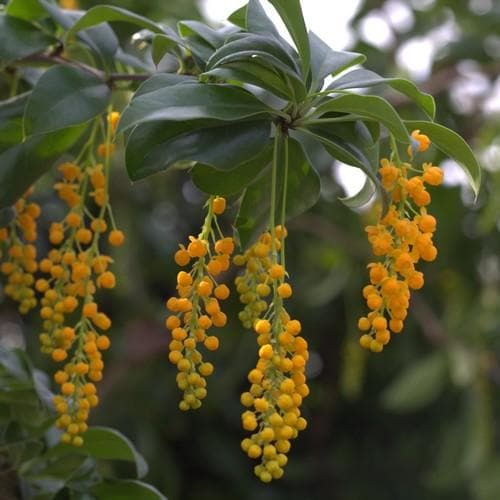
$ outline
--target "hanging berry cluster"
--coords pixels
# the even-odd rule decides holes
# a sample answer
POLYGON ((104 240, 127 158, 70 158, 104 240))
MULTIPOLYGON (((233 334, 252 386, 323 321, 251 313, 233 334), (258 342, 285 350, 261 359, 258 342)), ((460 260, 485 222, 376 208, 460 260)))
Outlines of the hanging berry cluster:
MULTIPOLYGON (((363 333, 359 340, 361 346, 374 352, 380 352, 390 340, 392 334, 401 333, 409 305, 411 290, 418 290, 424 286, 424 275, 414 267, 421 260, 429 262, 435 260, 438 251, 433 243, 433 234, 436 229, 436 219, 428 213, 427 208, 431 201, 431 196, 425 185, 436 186, 442 183, 443 173, 439 167, 424 162, 420 170, 410 162, 401 163, 396 148, 391 159, 382 159, 379 171, 383 187, 388 193, 391 203, 387 212, 376 225, 367 226, 366 230, 374 255, 385 258, 383 262, 373 262, 368 265, 370 284, 364 287, 363 294, 370 312, 358 320, 358 327, 363 333)), ((411 135, 418 145, 418 152, 426 151, 430 144, 430 139, 416 130, 411 135)), ((409 159, 413 161, 413 151, 411 146, 408 150, 409 159)))
POLYGON ((264 483, 282 477, 287 461, 286 453, 291 449, 290 440, 297 437, 298 432, 306 428, 307 422, 301 415, 300 407, 303 400, 309 393, 305 375, 305 366, 308 359, 307 341, 300 335, 301 325, 299 320, 291 319, 282 302, 292 295, 292 288, 285 280, 287 275, 284 265, 284 243, 287 232, 283 225, 263 234, 243 255, 235 255, 234 262, 245 267, 244 274, 236 279, 237 290, 245 307, 239 316, 244 326, 252 325, 259 348, 257 365, 247 374, 251 389, 241 395, 241 403, 247 408, 242 415, 242 427, 253 434, 243 440, 240 447, 251 458, 261 460, 254 468, 255 473, 264 483))
POLYGON ((222 234, 216 217, 225 211, 226 201, 223 197, 210 197, 207 203, 208 212, 199 237, 190 236, 187 248, 182 244, 174 257, 176 263, 182 267, 191 266, 189 272, 180 271, 177 276, 177 297, 168 298, 166 306, 171 313, 166 320, 166 326, 171 332, 172 339, 169 345, 169 360, 178 367, 177 385, 183 392, 183 398, 178 405, 181 410, 198 409, 207 393, 206 386, 206 377, 213 373, 214 367, 210 362, 204 362, 198 346, 201 342, 208 351, 216 351, 219 346, 218 336, 206 333, 213 327, 222 327, 226 325, 227 319, 226 314, 221 311, 219 300, 225 300, 230 296, 229 288, 218 281, 221 274, 229 269, 230 257, 234 250, 233 239, 222 234))
POLYGON ((94 298, 97 288, 114 288, 116 276, 106 268, 113 259, 100 253, 101 240, 107 232, 109 245, 118 246, 124 242, 124 234, 116 229, 108 199, 108 183, 112 137, 120 114, 113 112, 108 115, 108 125, 104 144, 97 147, 104 163, 96 163, 94 153, 96 134, 101 120, 96 121, 92 134, 81 151, 80 158, 87 157, 87 162, 64 163, 58 167, 63 179, 53 187, 69 209, 63 220, 50 225, 49 240, 53 247, 45 258, 38 262, 35 244, 37 237, 36 219, 40 216, 40 206, 27 200, 29 191, 15 205, 16 216, 7 228, 0 229, 3 262, 0 270, 9 278, 4 292, 20 303, 19 310, 24 314, 37 305, 35 290, 41 294, 40 304, 43 332, 39 335, 42 352, 50 355, 56 363, 66 363, 53 377, 60 386, 60 394, 54 397, 54 404, 59 416, 56 424, 63 429, 62 441, 76 445, 84 443, 81 435, 87 428, 88 410, 98 404, 95 383, 102 379, 103 362, 101 352, 110 347, 110 340, 103 332, 110 328, 112 322, 105 313, 99 311, 94 298), (37 269, 43 276, 34 280, 37 269))
POLYGON ((35 280, 34 275, 38 268, 36 248, 34 244, 37 238, 37 219, 40 215, 40 208, 38 204, 28 201, 32 191, 31 189, 17 201, 14 207, 15 215, 7 228, 0 228, 0 259, 2 263, 0 267, 1 272, 7 277, 7 283, 4 289, 6 295, 20 304, 18 308, 21 314, 26 314, 38 304, 33 287, 35 280))

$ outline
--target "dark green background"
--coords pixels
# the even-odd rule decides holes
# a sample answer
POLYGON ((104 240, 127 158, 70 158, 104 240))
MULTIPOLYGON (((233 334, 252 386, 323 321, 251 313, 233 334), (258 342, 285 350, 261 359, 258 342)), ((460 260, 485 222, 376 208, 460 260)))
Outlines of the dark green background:
MULTIPOLYGON (((300 320, 311 349, 310 376, 311 395, 305 400, 304 413, 310 425, 293 445, 284 479, 262 486, 252 473, 253 464, 240 450, 240 393, 247 388, 246 373, 252 367, 257 351, 252 332, 244 331, 235 318, 239 306, 234 296, 229 302, 230 322, 220 335, 222 349, 210 355, 217 371, 209 381, 209 395, 200 410, 186 415, 177 409, 179 394, 175 385, 175 369, 167 360, 168 333, 164 328, 164 300, 174 292, 176 268, 171 257, 178 244, 199 231, 204 197, 195 190, 184 171, 176 170, 130 186, 121 157, 115 160, 112 199, 117 221, 127 234, 127 245, 115 252, 118 288, 101 296, 103 307, 113 317, 113 347, 106 359, 105 377, 101 385, 102 403, 92 417, 93 424, 114 426, 131 438, 151 465, 147 480, 173 500, 313 500, 387 500, 493 500, 500 497, 500 457, 498 453, 500 314, 500 201, 500 153, 491 161, 491 149, 483 187, 475 205, 467 188, 451 187, 433 189, 432 213, 438 218, 438 261, 423 266, 427 286, 412 297, 410 315, 403 334, 394 339, 381 355, 367 354, 357 346, 356 320, 364 308, 360 290, 366 281, 370 250, 362 227, 371 220, 370 212, 353 213, 336 201, 341 190, 327 172, 323 174, 322 199, 314 209, 290 222, 287 264, 294 290, 289 312, 300 320)), ((436 97, 438 109, 437 120, 463 134, 479 155, 491 145, 500 146, 498 116, 484 114, 480 106, 491 90, 476 98, 467 112, 449 96, 452 83, 462 90, 470 77, 465 60, 491 83, 499 80, 500 50, 484 50, 500 40, 500 5, 482 14, 470 9, 489 2, 449 0, 404 3, 428 7, 412 8, 416 23, 407 32, 395 33, 395 48, 381 51, 360 41, 351 47, 368 55, 366 67, 389 77, 401 73, 395 62, 396 49, 407 40, 428 35, 451 18, 461 35, 436 55, 431 76, 421 85, 436 97)), ((143 2, 129 0, 111 3, 159 19, 200 18, 194 1, 143 2)), ((8 323, 21 324, 30 353, 39 367, 53 368, 38 352, 36 315, 22 321, 11 302, 2 301, 0 316, 0 341, 8 341, 8 323)), ((49 176, 42 180, 37 196, 43 207, 42 228, 47 229, 53 217, 60 217, 62 208, 51 191, 49 176)), ((376 9, 390 8, 391 2, 366 0, 352 26, 376 9)), ((415 111, 394 96, 393 101, 406 117, 415 111)), ((237 205, 232 204, 224 224, 228 230, 237 205)), ((118 27, 125 40, 131 30, 118 27)), ((81 2, 85 9, 98 2, 81 2)))

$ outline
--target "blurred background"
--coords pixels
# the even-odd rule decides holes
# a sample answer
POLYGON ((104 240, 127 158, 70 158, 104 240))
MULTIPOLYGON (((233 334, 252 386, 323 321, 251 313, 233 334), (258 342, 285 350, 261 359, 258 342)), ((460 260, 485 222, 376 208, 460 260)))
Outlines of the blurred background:
MULTIPOLYGON (((133 440, 151 467, 146 480, 160 489, 170 500, 314 500, 318 499, 491 500, 500 498, 500 455, 499 451, 500 387, 500 3, 494 0, 374 0, 343 2, 306 1, 302 2, 309 27, 336 48, 360 51, 367 55, 366 67, 386 76, 407 75, 437 99, 437 120, 460 133, 473 147, 484 167, 484 184, 476 203, 457 165, 432 151, 427 156, 445 168, 446 187, 433 190, 432 212, 438 219, 437 245, 440 253, 436 262, 424 266, 426 286, 413 295, 404 333, 393 340, 382 354, 368 354, 358 346, 357 317, 365 312, 361 289, 367 279, 366 265, 371 257, 363 226, 373 218, 370 208, 354 213, 336 200, 344 191, 353 192, 363 183, 355 169, 337 164, 323 171, 322 198, 315 208, 290 222, 287 263, 294 289, 289 311, 301 321, 311 349, 309 372, 311 392, 303 407, 310 425, 293 444, 284 478, 263 486, 253 474, 253 463, 238 448, 241 439, 239 394, 247 388, 246 374, 253 366, 257 350, 253 334, 237 323, 237 296, 230 299, 231 321, 220 333, 221 349, 211 356, 217 370, 209 382, 209 396, 198 411, 186 414, 177 409, 179 395, 175 382, 176 369, 167 360, 168 333, 164 328, 164 300, 174 293, 176 267, 171 258, 178 244, 199 231, 204 196, 193 187, 184 171, 174 170, 131 186, 119 157, 115 163, 112 200, 118 223, 127 233, 127 245, 114 253, 119 285, 116 290, 102 295, 103 307, 113 318, 113 343, 101 385, 102 403, 92 416, 92 424, 115 426, 133 440)), ((243 1, 215 0, 107 1, 173 25, 177 19, 206 19, 216 26, 243 1)), ((0 341, 5 345, 22 345, 24 341, 38 368, 53 370, 37 349, 37 316, 20 319, 13 304, 0 297, 0 341)), ((51 176, 45 176, 38 191, 45 228, 63 209, 51 191, 51 176)), ((387 95, 404 116, 414 116, 415 110, 397 95, 387 95)), ((124 43, 130 39, 129 26, 116 25, 124 43)), ((228 231, 237 203, 233 203, 225 221, 228 231)), ((80 6, 87 9, 98 2, 80 0, 80 6)))

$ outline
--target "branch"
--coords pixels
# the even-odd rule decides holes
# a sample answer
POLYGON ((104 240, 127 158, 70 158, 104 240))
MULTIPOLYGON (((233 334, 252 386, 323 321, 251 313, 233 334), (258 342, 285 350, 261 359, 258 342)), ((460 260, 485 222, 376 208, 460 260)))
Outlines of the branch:
POLYGON ((142 82, 149 78, 152 75, 148 73, 112 73, 108 74, 103 71, 86 64, 82 62, 68 59, 60 55, 56 54, 39 53, 26 57, 20 61, 29 63, 34 62, 41 62, 69 66, 77 68, 92 74, 104 82, 111 87, 115 81, 131 81, 142 82))

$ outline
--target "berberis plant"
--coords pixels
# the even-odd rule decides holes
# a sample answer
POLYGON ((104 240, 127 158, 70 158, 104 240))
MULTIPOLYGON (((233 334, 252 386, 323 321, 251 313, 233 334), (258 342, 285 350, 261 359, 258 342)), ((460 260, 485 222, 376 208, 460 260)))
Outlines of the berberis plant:
POLYGON ((106 479, 96 467, 96 459, 135 460, 139 476, 145 472, 143 461, 128 440, 114 430, 86 427, 90 410, 99 403, 96 386, 104 369, 103 352, 110 347, 111 320, 98 304, 99 289, 113 289, 116 281, 107 249, 123 245, 126 236, 117 228, 108 191, 111 158, 117 141, 124 139, 126 169, 133 182, 177 166, 186 169, 196 187, 208 195, 205 220, 200 233, 181 244, 173 259, 182 269, 177 276, 177 295, 168 299, 166 325, 171 332, 169 360, 178 367, 177 384, 183 393, 180 410, 198 409, 207 394, 207 378, 215 368, 201 353, 217 349, 220 341, 211 329, 225 326, 227 318, 220 305, 231 293, 221 278, 231 265, 244 267, 234 284, 244 307, 238 316, 244 328, 255 330, 258 347, 257 363, 247 376, 251 387, 241 395, 243 428, 251 433, 240 445, 250 458, 259 460, 254 472, 264 483, 282 477, 291 441, 307 424, 299 408, 310 391, 306 383, 308 346, 299 321, 289 316, 284 303, 293 295, 285 262, 286 220, 311 208, 318 200, 325 155, 363 170, 367 179, 359 194, 341 200, 349 208, 359 207, 378 197, 378 223, 365 228, 375 255, 383 258, 369 265, 369 284, 362 290, 370 313, 358 320, 361 347, 380 353, 392 336, 402 331, 412 290, 423 287, 423 274, 415 268, 419 260, 434 261, 438 252, 432 241, 437 221, 428 211, 432 189, 443 181, 441 168, 417 159, 431 144, 462 165, 476 194, 480 184, 480 168, 468 145, 456 133, 434 122, 435 100, 404 78, 385 78, 359 66, 366 60, 362 54, 333 50, 305 26, 299 0, 269 0, 285 24, 293 44, 287 42, 267 16, 261 2, 254 0, 232 14, 224 27, 217 30, 197 21, 179 21, 177 31, 121 8, 101 4, 85 12, 65 10, 49 0, 11 0, 0 14, 0 77, 10 85, 10 98, 0 102, 0 245, 6 295, 18 302, 21 314, 39 308, 41 350, 58 365, 53 378, 58 387, 57 395, 47 397, 48 389, 22 352, 2 351, 1 433, 6 458, 16 469, 26 494, 48 499, 67 491, 107 498, 157 498, 162 495, 142 482, 106 479), (41 207, 29 199, 35 182, 55 164, 61 176, 53 187, 67 207, 64 218, 52 222, 48 237, 52 248, 41 259, 36 230, 41 207), (417 119, 403 120, 388 100, 369 92, 384 84, 414 103, 417 119), (123 22, 138 26, 139 51, 125 52, 109 23, 123 22), (227 196, 240 206, 232 235, 223 235, 218 219, 225 212, 227 196), (27 408, 40 408, 40 418, 26 418, 27 408), (172 71, 150 71, 156 66, 172 71))

